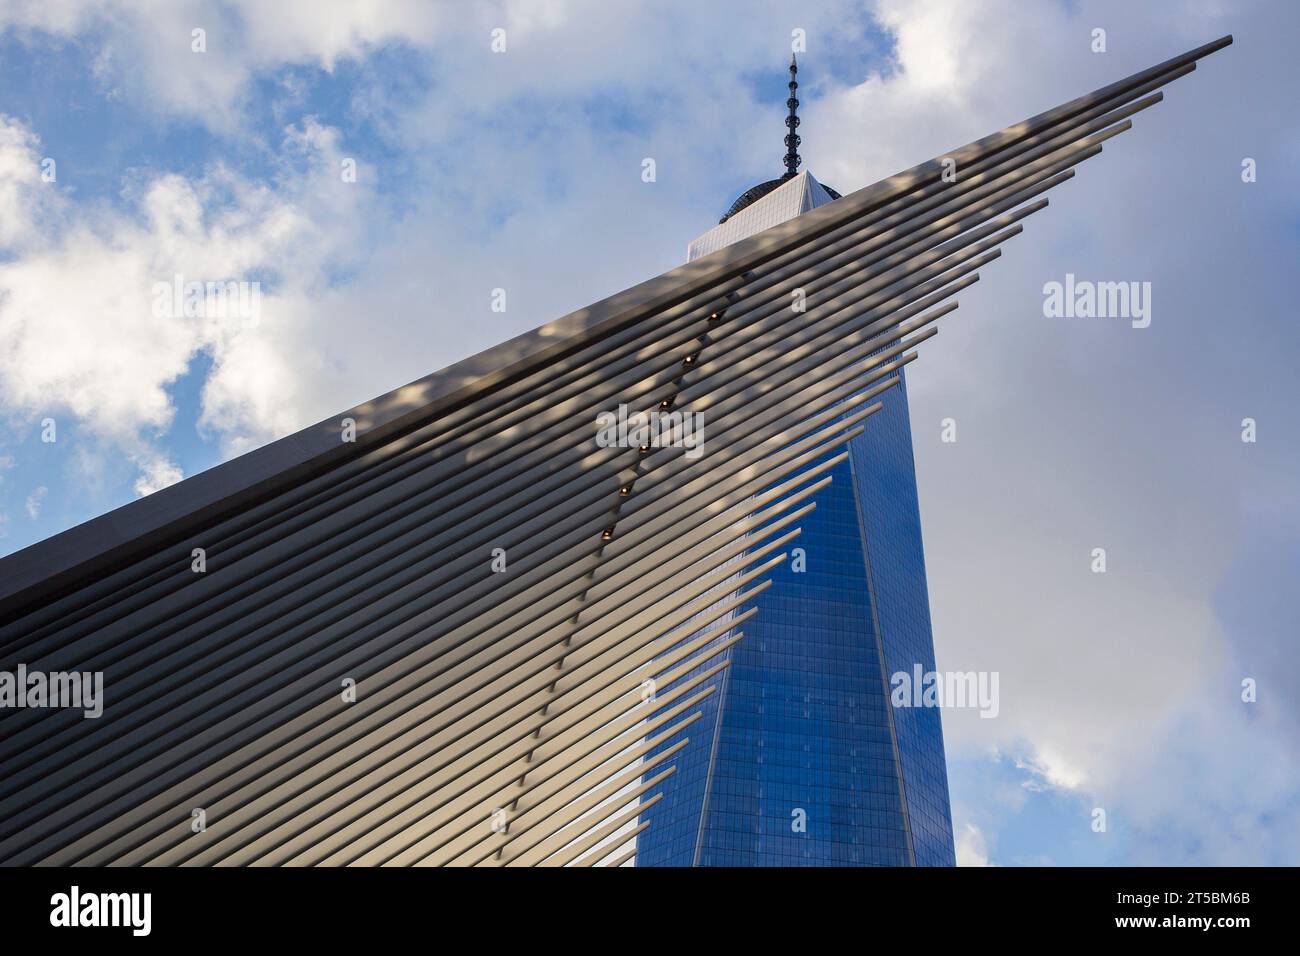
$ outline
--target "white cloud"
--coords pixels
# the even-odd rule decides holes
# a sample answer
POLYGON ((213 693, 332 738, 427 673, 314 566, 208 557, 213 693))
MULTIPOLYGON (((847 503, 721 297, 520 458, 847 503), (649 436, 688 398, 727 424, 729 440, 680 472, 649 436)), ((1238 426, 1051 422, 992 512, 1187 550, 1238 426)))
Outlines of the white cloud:
MULTIPOLYGON (((348 254, 364 230, 341 228, 370 194, 363 185, 342 183, 334 134, 309 120, 286 131, 286 170, 278 189, 245 181, 219 164, 195 180, 165 173, 139 185, 132 208, 124 211, 10 190, 0 193, 0 223, 30 223, 39 212, 45 228, 10 230, 6 244, 15 256, 0 263, 0 391, 10 418, 35 418, 70 413, 93 435, 124 451, 142 469, 137 491, 143 495, 181 478, 179 470, 159 456, 156 437, 170 426, 175 409, 169 390, 201 350, 211 353, 215 367, 205 386, 204 426, 218 433, 236 451, 307 423, 295 400, 293 354, 313 333, 307 301, 343 252, 348 254), (155 315, 155 285, 174 281, 221 282, 255 276, 264 284, 257 324, 217 316, 155 315)), ((35 137, 15 120, 0 118, 0 169, 33 169, 39 160, 35 137)))
POLYGON ((1029 772, 1030 778, 1024 785, 1030 789, 1040 789, 1045 786, 1065 790, 1077 790, 1084 786, 1086 779, 1083 771, 1069 765, 1057 754, 1052 752, 1050 748, 1039 744, 1032 757, 1015 759, 1016 768, 1029 772))
POLYGON ((340 59, 360 57, 392 40, 426 45, 437 37, 439 27, 457 11, 454 3, 431 4, 406 0, 368 0, 364 3, 322 4, 308 0, 265 3, 260 0, 232 0, 216 3, 188 0, 19 0, 0 7, 0 30, 11 29, 24 38, 46 33, 63 37, 93 35, 100 41, 94 69, 107 94, 130 97, 150 109, 197 120, 227 133, 241 126, 240 110, 254 77, 283 64, 315 65, 331 71, 340 59), (204 30, 204 52, 195 52, 192 40, 194 29, 204 30))
POLYGON ((134 484, 135 493, 140 496, 146 496, 180 481, 183 477, 181 470, 164 458, 156 456, 143 456, 135 459, 140 471, 139 476, 134 484))
POLYGON ((36 219, 51 192, 41 180, 39 140, 30 130, 0 114, 0 249, 11 245, 34 231, 36 219))
POLYGON ((48 493, 48 488, 42 485, 37 487, 27 498, 25 504, 25 511, 29 519, 36 520, 39 516, 41 507, 44 499, 48 493))
POLYGON ((978 827, 970 822, 960 827, 955 835, 956 861, 958 866, 985 867, 995 865, 990 862, 986 837, 978 827))

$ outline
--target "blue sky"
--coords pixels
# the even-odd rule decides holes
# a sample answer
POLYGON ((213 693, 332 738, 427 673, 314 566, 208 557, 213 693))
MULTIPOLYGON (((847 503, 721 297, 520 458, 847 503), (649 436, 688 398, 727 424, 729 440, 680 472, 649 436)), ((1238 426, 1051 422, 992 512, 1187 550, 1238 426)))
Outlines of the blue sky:
POLYGON ((996 721, 945 715, 958 839, 964 863, 1295 863, 1300 846, 1300 673, 1292 650, 1299 621, 1300 524, 1294 281, 1300 234, 1296 108, 1300 76, 1288 46, 1300 17, 1289 3, 1216 4, 849 2, 740 4, 543 2, 348 5, 54 0, 0 4, 0 555, 11 552, 673 266, 741 190, 780 173, 790 30, 808 33, 800 72, 805 168, 844 193, 1225 33, 1237 36, 1064 186, 990 270, 908 376, 939 666, 1002 672, 1004 704, 996 721), (1157 312, 1150 330, 1043 318, 1041 286, 1065 274, 1153 282, 1157 312), (177 272, 196 279, 257 278, 264 292, 257 329, 151 317, 149 289, 177 272), (1101 543, 1112 557, 1105 579, 1088 573, 1087 554, 1101 543), (938 421, 958 417, 957 445, 938 442, 938 421), (1259 680, 1257 704, 1237 699, 1243 675, 1259 680), (1259 442, 1239 442, 1244 416, 1259 421, 1259 442), (1242 184, 1240 161, 1255 158, 1260 181, 1242 184), (1113 821, 1104 835, 1088 825, 1098 805, 1113 821), (509 290, 505 315, 488 308, 495 287, 509 290), (1093 28, 1107 29, 1107 53, 1090 51, 1093 28), (489 50, 492 28, 507 30, 507 52, 489 50), (43 157, 57 161, 57 181, 39 180, 43 157), (39 440, 44 418, 56 419, 58 441, 39 440), (643 158, 656 159, 657 182, 641 182, 643 158), (190 49, 194 28, 206 29, 206 52, 190 49), (346 160, 356 160, 357 182, 339 177, 346 160))

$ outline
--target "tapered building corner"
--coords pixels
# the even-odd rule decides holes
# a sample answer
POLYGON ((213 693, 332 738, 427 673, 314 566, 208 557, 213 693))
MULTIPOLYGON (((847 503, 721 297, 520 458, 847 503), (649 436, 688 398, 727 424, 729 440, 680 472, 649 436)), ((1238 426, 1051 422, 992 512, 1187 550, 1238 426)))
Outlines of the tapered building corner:
MULTIPOLYGON (((953 865, 954 851, 941 723, 938 710, 891 707, 889 674, 935 667, 906 391, 900 369, 898 386, 882 396, 883 408, 848 445, 849 456, 829 469, 830 484, 819 492, 816 510, 807 515, 794 557, 773 573, 772 586, 753 601, 758 613, 746 627, 746 638, 725 652, 731 664, 714 702, 709 701, 654 814, 658 823, 639 839, 637 866, 953 865)), ((689 244, 691 261, 834 201, 840 195, 798 168, 796 75, 792 64, 785 176, 759 184, 740 196, 720 222, 689 244)))

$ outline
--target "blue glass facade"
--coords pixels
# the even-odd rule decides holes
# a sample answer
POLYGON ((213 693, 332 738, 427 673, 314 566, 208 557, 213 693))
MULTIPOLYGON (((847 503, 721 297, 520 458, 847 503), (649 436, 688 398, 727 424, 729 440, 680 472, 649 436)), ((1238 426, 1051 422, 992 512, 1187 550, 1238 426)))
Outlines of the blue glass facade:
MULTIPOLYGON (((681 679, 686 681, 723 658, 731 661, 718 680, 718 690, 702 702, 702 718, 688 728, 689 744, 672 760, 678 769, 662 786, 663 799, 644 815, 651 825, 638 839, 637 866, 954 865, 955 858, 940 716, 938 709, 891 707, 889 674, 935 667, 906 389, 901 372, 899 385, 881 395, 882 409, 864 422, 864 433, 849 442, 849 458, 831 469, 832 483, 816 493, 817 508, 801 520, 802 533, 791 546, 803 549, 802 569, 789 560, 772 573, 772 586, 752 602, 758 613, 743 623, 744 638, 718 658, 707 660, 681 679)), ((701 256, 833 200, 811 174, 805 171, 692 242, 689 258, 701 256)))
POLYGON ((678 771, 664 782, 662 801, 646 814, 651 826, 638 839, 637 866, 953 865, 954 854, 940 718, 937 709, 890 707, 888 675, 920 663, 926 671, 935 668, 905 387, 882 395, 884 405, 850 446, 850 457, 832 470, 833 483, 816 494, 817 508, 801 521, 805 571, 788 561, 774 572, 772 587, 756 599, 757 614, 743 624, 744 638, 730 650, 718 691, 703 703, 703 717, 689 728, 690 744, 674 759, 678 771))

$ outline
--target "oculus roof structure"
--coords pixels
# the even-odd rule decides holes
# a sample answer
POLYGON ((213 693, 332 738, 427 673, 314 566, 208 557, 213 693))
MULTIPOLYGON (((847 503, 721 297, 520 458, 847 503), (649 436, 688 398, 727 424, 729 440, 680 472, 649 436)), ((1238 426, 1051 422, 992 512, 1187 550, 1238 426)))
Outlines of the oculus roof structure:
POLYGON ((653 693, 741 636, 710 645, 719 630, 741 628, 769 570, 783 559, 831 466, 942 316, 1059 186, 1203 57, 1231 43, 1227 36, 784 222, 346 412, 0 560, 0 671, 103 673, 103 716, 64 709, 0 709, 0 862, 11 864, 294 864, 619 865, 636 852, 603 842, 626 825, 653 826, 656 792, 723 663, 666 693, 653 693), (709 447, 697 458, 673 448, 600 447, 594 421, 620 406, 704 413, 709 447), (789 309, 791 288, 806 289, 807 311, 789 309), (942 181, 943 158, 958 162, 958 182, 942 181))

